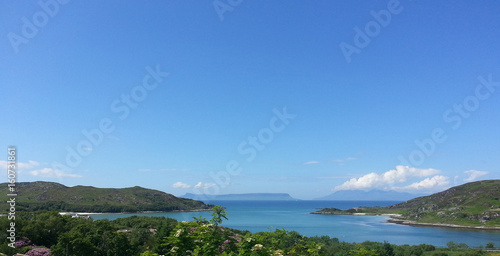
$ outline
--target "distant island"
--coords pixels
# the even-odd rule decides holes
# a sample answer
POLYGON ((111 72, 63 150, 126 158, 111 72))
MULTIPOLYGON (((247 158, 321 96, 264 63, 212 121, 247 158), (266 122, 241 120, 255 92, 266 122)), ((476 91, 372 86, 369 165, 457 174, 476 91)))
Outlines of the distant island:
POLYGON ((286 193, 255 193, 233 194, 213 195, 197 194, 187 193, 180 197, 185 198, 205 201, 218 200, 299 200, 292 197, 286 193))
MULTIPOLYGON (((53 210, 63 212, 119 213, 126 212, 165 211, 185 211, 208 210, 211 206, 199 201, 183 198, 179 198, 161 191, 143 188, 138 186, 127 188, 97 188, 90 186, 78 186, 70 187, 54 182, 48 182, 38 181, 36 182, 20 182, 16 183, 16 188, 18 196, 16 198, 16 210, 21 211, 53 210)), ((5 195, 9 193, 7 183, 0 183, 0 193, 5 195)), ((0 204, 0 211, 7 212, 8 204, 0 204)))
POLYGON ((343 215, 384 215, 391 216, 390 222, 400 224, 420 226, 430 226, 460 228, 491 229, 500 230, 500 180, 485 180, 465 184, 451 188, 447 190, 427 196, 420 197, 401 203, 385 207, 360 207, 344 210, 333 208, 326 208, 312 213, 314 214, 343 215))
POLYGON ((314 199, 317 200, 339 200, 362 201, 407 201, 418 196, 409 193, 393 191, 373 190, 368 191, 356 190, 340 190, 342 191, 337 191, 329 195, 322 197, 314 199))

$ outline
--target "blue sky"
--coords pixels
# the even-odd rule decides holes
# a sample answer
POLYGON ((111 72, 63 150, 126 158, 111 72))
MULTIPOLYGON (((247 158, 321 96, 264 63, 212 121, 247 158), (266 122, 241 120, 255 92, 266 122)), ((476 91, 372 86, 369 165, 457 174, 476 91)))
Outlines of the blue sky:
POLYGON ((1 147, 16 146, 18 155, 18 182, 42 180, 59 182, 69 186, 126 187, 138 185, 180 195, 187 193, 218 193, 283 192, 302 199, 321 197, 337 190, 368 189, 398 190, 418 194, 431 193, 469 181, 500 178, 500 132, 500 33, 500 3, 493 1, 325 1, 165 1, 88 3, 79 1, 42 0, 38 2, 8 1, 1 7, 0 76, 2 117, 0 139, 1 147))

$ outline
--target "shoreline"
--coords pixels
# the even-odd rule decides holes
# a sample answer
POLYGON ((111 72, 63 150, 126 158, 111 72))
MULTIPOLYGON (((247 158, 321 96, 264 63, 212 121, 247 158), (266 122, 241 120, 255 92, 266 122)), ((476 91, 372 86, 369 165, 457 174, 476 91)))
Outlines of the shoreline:
POLYGON ((500 231, 500 227, 475 226, 467 226, 455 224, 435 223, 422 223, 410 220, 406 220, 393 217, 390 217, 386 222, 395 224, 411 226, 422 227, 428 227, 447 228, 460 229, 479 230, 496 231, 500 231))
POLYGON ((363 216, 381 216, 390 217, 386 221, 386 223, 389 223, 409 226, 422 227, 450 228, 457 229, 481 230, 492 231, 500 231, 500 227, 475 226, 467 226, 455 224, 437 223, 422 223, 410 220, 401 219, 402 215, 398 214, 385 214, 363 213, 342 213, 334 212, 330 213, 326 212, 322 213, 323 212, 311 212, 311 214, 330 215, 340 215, 363 216))

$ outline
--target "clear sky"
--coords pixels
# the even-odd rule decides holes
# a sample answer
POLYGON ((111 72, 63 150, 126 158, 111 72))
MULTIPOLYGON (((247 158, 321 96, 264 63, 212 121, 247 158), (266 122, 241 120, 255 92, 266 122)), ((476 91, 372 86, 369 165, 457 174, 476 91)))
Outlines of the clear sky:
POLYGON ((42 0, 38 1, 5 1, 0 9, 0 89, 1 118, 0 143, 4 151, 1 168, 6 169, 7 147, 16 146, 18 156, 18 182, 42 180, 59 182, 69 186, 123 187, 138 186, 157 189, 176 195, 187 193, 225 194, 229 193, 282 192, 303 199, 322 197, 337 190, 370 189, 396 190, 418 194, 434 192, 469 181, 500 178, 500 2, 486 1, 264 1, 232 0, 198 1, 113 1, 98 2, 42 0))

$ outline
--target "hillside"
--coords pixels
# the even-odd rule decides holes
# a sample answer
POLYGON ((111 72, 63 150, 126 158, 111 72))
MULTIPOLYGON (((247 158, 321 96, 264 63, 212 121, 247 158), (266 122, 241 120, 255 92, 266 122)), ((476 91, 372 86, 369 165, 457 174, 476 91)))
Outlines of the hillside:
POLYGON ((208 201, 211 200, 299 200, 292 197, 286 193, 257 193, 235 194, 211 195, 197 194, 187 193, 180 197, 192 199, 208 201))
POLYGON ((417 196, 408 193, 393 191, 373 190, 369 191, 355 190, 344 190, 340 191, 337 191, 329 195, 315 199, 318 200, 349 200, 362 201, 360 200, 367 201, 407 201, 417 196))
POLYGON ((475 227, 500 228, 500 180, 485 180, 465 184, 451 188, 445 191, 428 196, 420 197, 398 204, 386 207, 360 207, 347 210, 343 210, 328 208, 313 213, 317 214, 397 214, 401 216, 393 219, 392 222, 403 224, 416 225, 444 226, 463 227, 475 227))
MULTIPOLYGON (((184 211, 202 209, 207 209, 210 207, 202 202, 189 199, 179 198, 161 191, 148 189, 136 186, 134 187, 117 189, 113 188, 97 188, 89 186, 80 186, 68 187, 58 183, 37 181, 39 182, 22 182, 16 183, 17 192, 16 205, 16 211, 53 210, 75 212, 129 212, 152 211, 184 211)), ((7 182, 0 184, 0 193, 5 195, 8 194, 7 182)), ((0 212, 6 212, 8 203, 0 204, 0 212)))

